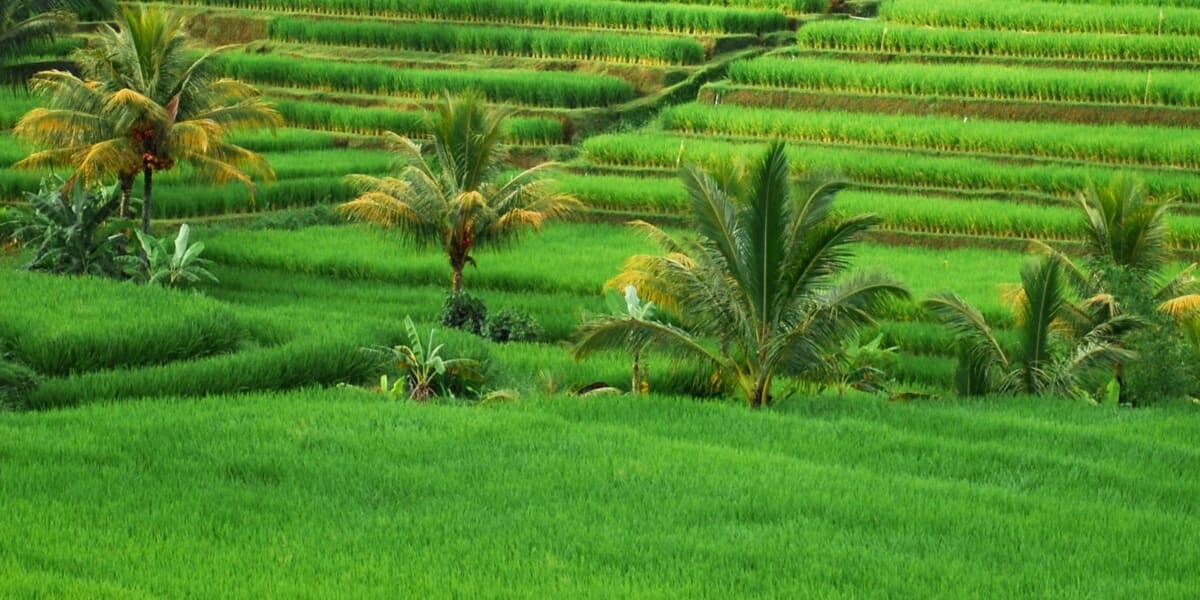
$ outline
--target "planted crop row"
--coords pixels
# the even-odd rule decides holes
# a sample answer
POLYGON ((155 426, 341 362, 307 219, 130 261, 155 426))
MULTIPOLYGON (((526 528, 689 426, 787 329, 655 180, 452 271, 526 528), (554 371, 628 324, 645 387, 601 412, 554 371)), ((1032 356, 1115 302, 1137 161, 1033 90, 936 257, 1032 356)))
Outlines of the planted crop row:
POLYGON ((738 85, 723 81, 702 85, 697 102, 728 104, 751 107, 784 108, 795 110, 833 110, 882 114, 942 115, 960 118, 1046 122, 1064 122, 1088 124, 1104 123, 1180 127, 1191 127, 1200 120, 1200 110, 1193 108, 1070 102, 1041 102, 1026 100, 950 97, 928 95, 880 94, 738 85))
MULTIPOLYGON (((839 193, 835 211, 844 215, 875 213, 883 219, 882 228, 922 233, 1043 239, 1082 239, 1082 224, 1078 210, 1069 206, 1029 204, 990 200, 963 200, 854 190, 839 193)), ((594 208, 635 213, 683 213, 688 207, 688 193, 678 178, 627 177, 622 176, 575 176, 562 179, 560 186, 594 208)), ((1176 216, 1170 220, 1174 242, 1200 241, 1200 217, 1176 216)))
POLYGON ((0 268, 0 287, 6 291, 0 295, 0 347, 5 347, 13 357, 43 375, 64 375, 118 367, 158 364, 234 351, 243 335, 237 321, 230 312, 214 302, 199 296, 175 294, 160 288, 134 288, 129 285, 95 278, 64 278, 0 268))
POLYGON ((510 0, 174 0, 182 4, 311 13, 345 16, 381 16, 417 19, 444 19, 468 22, 499 23, 675 32, 680 33, 749 33, 758 34, 786 29, 787 17, 779 11, 656 3, 652 4, 627 3, 610 0, 510 0))
MULTIPOLYGON (((794 147, 789 150, 795 175, 837 173, 852 181, 873 184, 963 190, 989 190, 1020 191, 1060 195, 1072 194, 1094 181, 1103 185, 1115 172, 1109 168, 1053 165, 1014 165, 967 157, 934 157, 926 155, 853 149, 794 147)), ((674 169, 685 160, 711 167, 733 160, 743 160, 761 151, 766 146, 729 143, 709 140, 647 134, 611 134, 589 138, 582 146, 593 161, 599 164, 637 168, 674 169)), ((1155 195, 1180 195, 1185 202, 1200 202, 1200 182, 1193 175, 1162 172, 1143 173, 1148 189, 1155 195)))
POLYGON ((997 29, 1019 31, 1040 31, 1127 34, 1156 34, 1193 35, 1200 34, 1200 10, 1192 8, 1123 5, 1119 6, 1082 5, 1012 0, 889 0, 880 5, 879 16, 882 20, 921 26, 952 27, 966 29, 997 29))
POLYGON ((512 71, 477 71, 473 72, 432 70, 398 69, 372 64, 289 59, 284 57, 243 54, 227 54, 213 58, 217 69, 227 76, 253 82, 284 86, 326 88, 359 93, 396 93, 432 96, 448 91, 453 93, 476 88, 492 101, 563 107, 604 106, 631 100, 635 93, 628 82, 617 77, 556 72, 512 71))
POLYGON ((378 142, 377 138, 370 136, 356 136, 324 131, 288 127, 279 129, 273 132, 267 131, 241 131, 231 133, 226 139, 232 143, 255 152, 271 152, 275 153, 314 150, 328 150, 337 147, 358 147, 378 142))
MULTIPOLYGON (((388 131, 408 136, 426 134, 429 129, 424 111, 409 111, 379 107, 358 107, 327 103, 292 100, 275 100, 276 107, 289 124, 312 129, 328 130, 362 134, 380 134, 388 131)), ((563 122, 549 117, 511 117, 504 122, 509 142, 517 144, 553 144, 563 142, 563 122)))
POLYGON ((687 104, 668 108, 660 114, 665 129, 687 133, 761 137, 780 137, 814 142, 924 149, 952 152, 1001 154, 1105 162, 1199 168, 1200 164, 1200 142, 1188 129, 1113 125, 1101 126, 1053 123, 1029 123, 934 117, 756 109, 732 105, 687 104))
POLYGON ((240 185, 227 185, 219 187, 192 185, 165 186, 155 189, 155 217, 166 219, 185 219, 199 217, 250 213, 302 207, 348 201, 354 197, 354 190, 344 183, 341 176, 317 177, 286 179, 258 185, 251 196, 250 190, 240 185))
POLYGON ((429 52, 507 55, 585 60, 607 60, 640 63, 665 64, 697 64, 705 59, 706 49, 694 39, 686 37, 623 34, 619 33, 484 26, 459 26, 445 23, 313 20, 290 17, 275 17, 267 24, 270 38, 295 42, 395 48, 429 52))
POLYGON ((760 58, 731 64, 728 76, 735 83, 742 84, 875 94, 933 95, 951 97, 1070 102, 1085 102, 1193 107, 1200 106, 1200 82, 1191 73, 1069 70, 998 66, 853 63, 819 59, 760 58))
POLYGON ((807 24, 798 30, 797 38, 800 45, 809 48, 864 52, 880 52, 1040 58, 1101 60, 1105 61, 1184 62, 1200 59, 1200 38, 1192 36, 1142 34, 1117 36, 1103 34, 1035 33, 1013 31, 937 29, 921 26, 874 22, 825 20, 807 24))

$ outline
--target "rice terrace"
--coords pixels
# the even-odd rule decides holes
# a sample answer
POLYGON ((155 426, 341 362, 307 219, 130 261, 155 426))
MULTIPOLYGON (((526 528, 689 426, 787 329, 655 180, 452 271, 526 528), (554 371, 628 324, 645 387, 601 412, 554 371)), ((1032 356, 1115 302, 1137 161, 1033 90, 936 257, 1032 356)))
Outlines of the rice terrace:
POLYGON ((1200 598, 1200 60, 1199 0, 0 0, 0 598, 585 597, 1200 598))

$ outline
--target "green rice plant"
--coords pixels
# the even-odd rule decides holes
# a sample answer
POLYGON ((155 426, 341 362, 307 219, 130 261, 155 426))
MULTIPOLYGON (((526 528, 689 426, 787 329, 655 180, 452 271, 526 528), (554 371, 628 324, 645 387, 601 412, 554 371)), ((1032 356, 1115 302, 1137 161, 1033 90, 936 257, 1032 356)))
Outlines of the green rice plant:
POLYGON ((6 292, 0 296, 0 339, 7 343, 13 357, 43 375, 55 376, 114 368, 160 364, 232 352, 244 337, 239 321, 230 310, 201 296, 178 294, 160 288, 142 287, 96 278, 66 278, 0 269, 0 285, 6 292))
POLYGON ((23 365, 6 360, 0 355, 0 412, 7 410, 23 408, 27 401, 28 396, 40 385, 40 379, 37 374, 27 367, 23 365))
POLYGON ((823 59, 765 57, 731 64, 728 75, 735 84, 874 94, 930 95, 959 98, 1025 100, 1055 102, 1078 102, 1191 107, 1200 107, 1200 84, 1189 72, 1142 72, 1107 70, 1072 70, 986 65, 953 65, 852 63, 823 59))
POLYGON ((440 19, 472 23, 506 23, 522 25, 671 32, 692 34, 745 33, 759 34, 787 29, 787 16, 776 10, 759 10, 710 6, 690 6, 674 3, 637 4, 610 0, 556 0, 549 2, 522 0, 175 0, 175 4, 313 13, 338 16, 379 16, 423 20, 440 19))
MULTIPOLYGON (((830 0, 671 0, 670 4, 687 5, 698 5, 721 6, 774 10, 781 10, 790 14, 807 14, 828 12, 830 0)), ((650 2, 661 3, 661 0, 625 0, 629 2, 650 2)))
POLYGON ((592 210, 633 211, 641 213, 679 213, 687 207, 687 197, 685 189, 677 177, 641 178, 589 174, 585 175, 563 175, 556 180, 560 190, 575 197, 592 210))
POLYGON ((1121 36, 1106 34, 1041 32, 936 28, 898 23, 825 20, 805 24, 796 34, 799 45, 806 48, 858 52, 878 52, 985 57, 1028 57, 1050 59, 1078 59, 1100 61, 1191 62, 1200 58, 1200 38, 1189 35, 1134 34, 1121 36))
POLYGON ((167 364, 163 366, 132 368, 79 374, 57 379, 48 379, 27 398, 25 407, 38 410, 76 406, 103 400, 169 396, 194 396, 264 390, 277 390, 363 381, 378 368, 378 359, 362 351, 359 342, 335 337, 314 337, 291 342, 280 346, 249 349, 234 353, 167 364))
MULTIPOLYGON (((429 127, 424 111, 408 111, 384 107, 358 107, 339 104, 293 100, 277 100, 273 103, 289 124, 306 128, 364 135, 378 135, 388 131, 411 137, 426 137, 429 133, 429 127)), ((551 144, 563 142, 563 123, 556 118, 535 116, 529 117, 514 116, 506 120, 505 127, 509 142, 519 144, 551 144)))
POLYGON ((1188 7, 1149 5, 1112 5, 1068 4, 1014 0, 889 0, 880 4, 879 17, 883 20, 914 25, 971 29, 997 29, 1021 31, 1049 31, 1120 34, 1156 34, 1195 35, 1200 33, 1200 7, 1188 7))
MULTIPOLYGON (((41 100, 29 93, 25 86, 0 86, 0 131, 6 131, 5 137, 9 137, 6 130, 11 129, 21 117, 25 115, 28 111, 42 104, 41 100)), ((4 156, 0 155, 0 161, 4 156)))
POLYGON ((341 176, 318 176, 278 180, 257 186, 252 197, 246 188, 240 186, 198 187, 183 183, 165 186, 155 191, 156 202, 161 204, 155 212, 163 219, 185 219, 210 216, 252 213, 336 203, 355 197, 354 190, 343 182, 341 176))
MULTIPOLYGON (((416 597, 483 595, 501 580, 514 596, 724 595, 929 597, 945 593, 947 585, 977 597, 1007 596, 1016 587, 1035 597, 1185 597, 1199 585, 1196 548, 1175 541, 1200 536, 1192 508, 1200 487, 1192 476, 1198 428, 1190 405, 1119 412, 1036 398, 886 402, 850 396, 805 398, 764 414, 744 414, 725 404, 666 396, 530 399, 487 408, 389 403, 355 390, 307 390, 89 406, 77 410, 0 416, 6 468, 0 474, 6 500, 0 528, 5 539, 25 540, 22 552, 102 574, 66 576, 29 559, 7 561, 0 596, 93 597, 162 589, 197 597, 235 585, 244 595, 376 596, 400 589, 416 597)), ((521 361, 558 366, 550 353, 521 361)))
POLYGON ((410 94, 425 97, 432 97, 446 92, 455 93, 476 89, 492 102, 514 102, 528 105, 569 107, 602 106, 623 102, 634 98, 634 90, 630 83, 617 77, 564 72, 542 72, 515 70, 499 70, 477 71, 397 69, 377 64, 296 59, 281 56, 226 53, 210 59, 214 69, 229 77, 256 83, 284 86, 332 89, 360 93, 410 94))
MULTIPOLYGON (((347 146, 354 144, 361 145, 369 142, 374 138, 366 136, 337 135, 328 131, 315 131, 310 128, 306 129, 290 127, 274 131, 238 132, 232 134, 227 138, 230 142, 252 151, 260 153, 276 153, 318 150, 330 150, 340 145, 347 146)), ((278 101, 274 101, 277 109, 282 109, 278 101)), ((286 120, 293 125, 292 119, 285 116, 286 120)))
POLYGON ((1187 129, 1181 128, 1017 122, 926 116, 880 115, 862 113, 795 111, 749 108, 732 105, 685 104, 664 109, 660 117, 664 129, 692 134, 710 134, 767 138, 779 137, 810 142, 934 150, 939 152, 1000 154, 1114 163, 1194 168, 1200 167, 1200 142, 1187 129))
MULTIPOLYGON (((921 188, 1021 191, 1063 196, 1072 195, 1090 182, 1106 182, 1114 175, 1114 170, 1102 167, 1065 166, 1058 164, 1033 165, 1007 164, 971 157, 941 157, 919 154, 859 149, 796 146, 790 149, 794 174, 801 177, 811 173, 837 173, 852 182, 921 188)), ((595 164, 654 169, 675 169, 684 160, 711 166, 733 162, 761 152, 765 146, 651 134, 609 134, 589 138, 582 146, 595 164)), ((1178 195, 1186 203, 1200 202, 1200 183, 1188 174, 1166 171, 1154 171, 1143 174, 1153 195, 1178 195)))
MULTIPOLYGON (((294 231, 250 230, 223 230, 206 237, 206 256, 222 265, 267 269, 345 279, 384 281, 409 285, 444 285, 448 279, 444 256, 434 249, 407 248, 396 234, 356 225, 332 227, 315 227, 294 231), (400 252, 406 257, 402 262, 395 259, 400 252)), ((649 250, 653 245, 624 227, 598 223, 557 223, 522 241, 521 246, 482 250, 475 255, 481 268, 465 270, 466 288, 517 294, 539 292, 596 296, 598 303, 603 283, 617 272, 630 252, 649 250)), ((433 300, 434 309, 441 305, 443 293, 433 300)), ((510 304, 487 302, 498 309, 510 304)), ((573 313, 573 307, 565 306, 558 309, 573 313)), ((538 310, 529 310, 533 314, 543 317, 538 310)))
POLYGON ((604 32, 466 25, 450 25, 446 23, 318 20, 282 16, 273 18, 268 23, 267 33, 273 39, 294 42, 390 48, 442 53, 461 53, 584 60, 606 60, 637 63, 686 65, 703 62, 706 54, 704 47, 693 38, 604 32))

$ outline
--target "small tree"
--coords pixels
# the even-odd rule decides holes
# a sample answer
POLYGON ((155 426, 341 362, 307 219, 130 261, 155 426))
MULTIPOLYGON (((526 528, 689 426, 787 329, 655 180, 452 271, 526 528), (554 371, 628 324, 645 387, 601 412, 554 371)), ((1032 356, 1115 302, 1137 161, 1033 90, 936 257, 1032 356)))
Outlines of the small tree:
POLYGON ((1102 320, 1091 315, 1100 313, 1088 305, 1075 305, 1067 301, 1062 264, 1052 257, 1043 257, 1026 265, 1021 272, 1022 286, 1016 302, 1016 316, 1020 345, 1013 352, 1005 350, 980 312, 960 297, 949 292, 936 294, 924 301, 923 306, 948 325, 955 334, 958 363, 955 376, 957 391, 963 395, 981 395, 994 392, 1035 394, 1052 393, 1072 398, 1086 392, 1086 377, 1113 364, 1123 364, 1135 359, 1135 354, 1119 346, 1119 338, 1137 325, 1137 320, 1130 316, 1112 315, 1102 320), (1081 323, 1086 324, 1083 330, 1075 328, 1081 323))
POLYGON ((682 325, 675 326, 632 314, 598 319, 582 325, 573 352, 580 359, 602 349, 621 347, 635 353, 650 345, 677 356, 693 357, 730 376, 751 407, 763 407, 773 402, 772 383, 781 374, 803 375, 823 369, 840 341, 871 320, 871 314, 887 300, 907 297, 907 289, 884 277, 862 274, 843 277, 850 266, 851 248, 879 219, 863 214, 835 224, 829 218, 838 185, 812 184, 801 197, 793 197, 785 145, 776 142, 753 168, 746 184, 724 184, 697 167, 686 166, 682 175, 691 197, 691 225, 700 237, 695 242, 680 242, 645 222, 637 225, 663 246, 667 254, 634 256, 627 261, 625 271, 614 280, 618 288, 630 283, 661 307, 675 312, 682 325))
POLYGON ((539 229, 546 220, 559 217, 580 206, 574 198, 554 191, 553 182, 540 176, 553 164, 543 163, 516 175, 503 184, 495 183, 503 156, 503 123, 507 113, 488 110, 479 95, 467 94, 455 99, 447 95, 434 116, 429 118, 436 161, 427 161, 418 145, 408 138, 393 133, 389 135, 390 144, 404 166, 398 177, 349 176, 345 179, 360 193, 356 199, 337 208, 352 218, 395 229, 411 242, 418 245, 439 244, 447 256, 452 273, 451 292, 456 293, 462 290, 462 272, 467 264, 476 265, 472 252, 479 247, 494 246, 510 242, 523 231, 539 229))
POLYGON ((228 79, 213 79, 207 71, 207 60, 221 48, 194 58, 187 49, 186 17, 159 7, 122 6, 116 27, 104 26, 90 44, 72 55, 83 76, 56 70, 39 72, 31 82, 32 89, 47 96, 49 107, 33 109, 16 124, 13 134, 42 148, 14 165, 26 168, 69 166, 88 183, 116 176, 122 191, 121 217, 127 215, 130 194, 137 174, 143 175, 142 231, 148 233, 153 211, 152 193, 154 173, 172 169, 177 162, 186 162, 215 183, 238 182, 251 186, 251 173, 269 179, 274 173, 263 157, 225 140, 231 130, 280 127, 283 118, 262 99, 254 87, 228 79))

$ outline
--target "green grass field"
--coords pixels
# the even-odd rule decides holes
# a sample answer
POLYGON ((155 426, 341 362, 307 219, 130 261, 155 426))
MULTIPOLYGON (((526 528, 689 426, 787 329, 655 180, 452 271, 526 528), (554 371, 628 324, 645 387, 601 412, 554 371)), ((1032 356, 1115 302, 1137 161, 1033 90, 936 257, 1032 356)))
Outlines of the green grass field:
MULTIPOLYGON (((197 51, 229 44, 212 65, 261 89, 286 120, 280 131, 240 131, 232 139, 269 159, 276 180, 213 186, 185 163, 154 178, 158 232, 189 222, 219 281, 185 293, 120 282, 21 272, 30 251, 0 245, 0 598, 383 597, 1192 598, 1199 589, 1200 404, 1184 399, 1120 408, 1050 397, 957 397, 953 333, 918 305, 932 294, 952 289, 979 309, 1006 348, 1020 343, 1011 293, 1035 239, 1074 253, 1083 236, 1077 191, 1132 171, 1157 195, 1179 197, 1168 240, 1186 259, 1200 249, 1200 105, 1199 0, 883 0, 862 19, 844 19, 819 0, 165 0, 189 12, 197 51), (776 382, 797 393, 760 412, 712 388, 713 373, 650 349, 639 359, 648 394, 630 395, 632 356, 613 350, 576 362, 568 351, 582 321, 606 312, 605 286, 629 257, 658 249, 624 221, 646 218, 685 238, 688 194, 677 172, 688 161, 715 168, 752 161, 775 137, 787 140, 793 178, 830 177, 846 181, 833 215, 878 214, 882 223, 854 252, 851 271, 884 273, 905 283, 913 300, 890 302, 855 341, 893 348, 879 375, 887 390, 871 396, 833 380, 776 382), (344 175, 394 172, 381 135, 390 130, 426 143, 432 129, 424 114, 444 92, 471 89, 505 112, 509 169, 555 160, 558 189, 580 198, 586 209, 504 247, 476 250, 463 284, 489 307, 532 315, 543 333, 537 342, 498 343, 438 323, 452 273, 439 247, 413 247, 386 230, 346 222, 330 208, 355 196, 344 175), (380 376, 398 373, 369 350, 406 343, 405 317, 452 356, 479 360, 486 379, 450 397, 419 405, 380 392, 380 376), (12 363, 37 373, 37 386, 9 403, 12 363), (615 387, 614 394, 580 395, 595 386, 615 387)), ((10 130, 39 100, 18 84, 0 83, 0 219, 50 173, 10 168, 30 151, 10 130)), ((28 49, 21 61, 55 60, 84 42, 72 36, 28 49)))
POLYGON ((893 596, 1186 597, 1197 587, 1194 498, 1198 491, 1195 414, 1179 410, 1103 411, 1046 400, 887 406, 874 399, 820 398, 793 403, 769 414, 676 398, 529 400, 488 409, 391 403, 359 392, 333 390, 97 406, 53 414, 0 415, 0 485, 5 503, 0 549, 0 594, 11 597, 292 596, 322 597, 500 595, 728 597, 739 596, 893 596))

